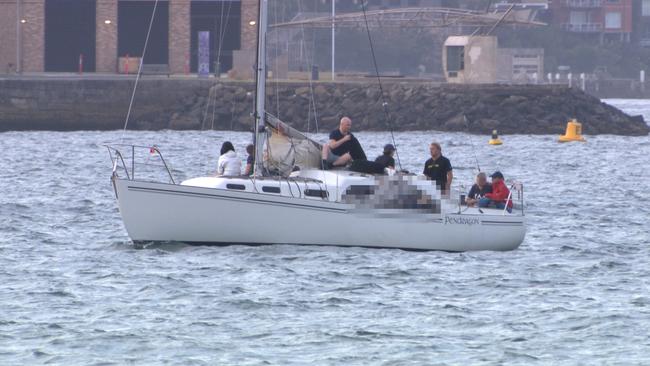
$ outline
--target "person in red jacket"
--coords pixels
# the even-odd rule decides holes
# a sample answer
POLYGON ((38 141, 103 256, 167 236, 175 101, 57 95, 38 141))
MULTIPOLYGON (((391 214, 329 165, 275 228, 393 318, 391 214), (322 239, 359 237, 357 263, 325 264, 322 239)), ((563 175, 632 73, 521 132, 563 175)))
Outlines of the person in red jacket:
POLYGON ((492 181, 492 192, 485 194, 485 196, 479 200, 479 207, 495 207, 498 209, 503 209, 507 206, 507 211, 511 213, 513 204, 510 196, 510 192, 504 182, 504 176, 500 171, 496 171, 491 175, 492 181))

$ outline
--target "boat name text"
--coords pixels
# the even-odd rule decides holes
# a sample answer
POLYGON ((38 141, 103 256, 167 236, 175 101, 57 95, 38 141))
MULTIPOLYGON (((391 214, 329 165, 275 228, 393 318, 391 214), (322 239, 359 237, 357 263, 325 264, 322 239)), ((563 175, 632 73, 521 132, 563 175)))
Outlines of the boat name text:
POLYGON ((445 224, 469 225, 476 225, 480 224, 480 222, 478 218, 466 218, 460 217, 446 216, 445 219, 445 224))

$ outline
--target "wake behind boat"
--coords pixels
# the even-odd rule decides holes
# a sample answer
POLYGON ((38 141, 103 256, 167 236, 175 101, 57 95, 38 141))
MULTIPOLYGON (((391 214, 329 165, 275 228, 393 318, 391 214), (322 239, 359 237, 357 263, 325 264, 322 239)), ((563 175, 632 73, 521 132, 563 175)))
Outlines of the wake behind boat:
POLYGON ((155 147, 108 146, 113 164, 112 181, 122 217, 129 235, 134 242, 176 241, 197 244, 229 245, 234 244, 290 244, 352 246, 453 251, 490 250, 510 250, 518 247, 525 237, 525 224, 523 208, 523 190, 520 185, 513 185, 516 197, 511 193, 506 202, 516 202, 515 210, 466 207, 458 192, 443 197, 438 187, 425 177, 407 173, 369 174, 342 169, 322 170, 321 145, 265 111, 267 0, 260 0, 255 119, 255 167, 253 176, 217 177, 197 177, 177 183, 159 149, 155 147), (136 149, 149 148, 167 175, 167 180, 151 180, 136 172, 136 149))

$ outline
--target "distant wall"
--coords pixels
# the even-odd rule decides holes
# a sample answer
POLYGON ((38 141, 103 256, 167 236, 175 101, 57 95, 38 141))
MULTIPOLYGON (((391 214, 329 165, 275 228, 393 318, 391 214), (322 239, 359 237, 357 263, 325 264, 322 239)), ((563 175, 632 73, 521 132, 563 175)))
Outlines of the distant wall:
MULTIPOLYGON (((649 130, 642 117, 632 117, 577 89, 558 85, 469 85, 386 81, 384 85, 384 96, 391 118, 387 118, 382 106, 383 100, 375 82, 337 83, 314 82, 311 88, 308 82, 270 83, 267 88, 267 110, 300 130, 314 132, 317 124, 322 132, 336 127, 342 115, 352 116, 355 130, 429 130, 489 133, 493 128, 502 133, 561 134, 570 118, 581 120, 585 134, 647 135, 649 130)), ((17 130, 100 130, 121 129, 124 124, 134 79, 104 80, 77 79, 43 80, 0 79, 0 131, 17 130)), ((216 82, 206 79, 143 78, 139 84, 129 125, 129 129, 196 129, 251 130, 254 85, 249 82, 216 82)))
MULTIPOLYGON (((32 80, 6 79, 0 81, 0 130, 103 130, 118 129, 123 127, 134 82, 133 80, 32 80)), ((140 129, 157 129, 163 127, 165 121, 182 105, 181 100, 200 94, 206 94, 212 83, 208 81, 196 80, 189 82, 181 80, 145 79, 139 83, 132 115, 132 123, 130 127, 140 129)))

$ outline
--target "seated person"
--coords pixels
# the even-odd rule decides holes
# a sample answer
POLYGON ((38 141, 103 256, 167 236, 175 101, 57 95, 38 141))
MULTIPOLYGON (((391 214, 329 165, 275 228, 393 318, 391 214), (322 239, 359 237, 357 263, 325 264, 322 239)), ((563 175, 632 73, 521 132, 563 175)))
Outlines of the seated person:
POLYGON ((332 167, 344 166, 354 160, 367 160, 366 156, 357 139, 350 133, 351 127, 351 119, 348 117, 343 117, 340 121, 340 126, 329 134, 329 142, 323 145, 322 154, 323 168, 328 169, 332 167))
POLYGON ((480 198, 484 198, 487 193, 492 193, 492 186, 487 182, 487 178, 485 172, 480 172, 476 177, 476 182, 471 188, 467 196, 466 201, 467 206, 471 207, 477 204, 480 198))
POLYGON ((241 163, 240 159, 236 155, 234 147, 230 141, 225 141, 222 145, 220 152, 220 156, 218 161, 217 176, 239 176, 241 173, 241 163))
POLYGON ((249 144, 246 148, 248 155, 243 175, 245 176, 249 176, 253 174, 254 170, 255 155, 254 154, 255 147, 253 144, 249 144))
POLYGON ((395 152, 395 148, 392 144, 388 144, 384 146, 383 154, 378 157, 375 159, 375 163, 381 164, 380 165, 384 168, 396 169, 395 168, 395 161, 393 157, 395 152))
POLYGON ((506 208, 506 203, 508 212, 512 212, 513 203, 511 198, 509 199, 510 192, 504 182, 504 177, 502 173, 497 171, 491 175, 492 181, 492 193, 486 193, 484 197, 479 199, 479 207, 495 207, 498 209, 502 209, 506 208))

